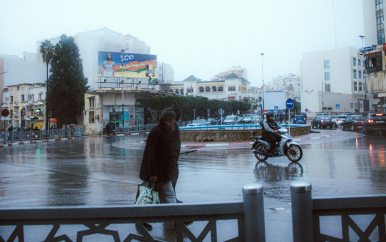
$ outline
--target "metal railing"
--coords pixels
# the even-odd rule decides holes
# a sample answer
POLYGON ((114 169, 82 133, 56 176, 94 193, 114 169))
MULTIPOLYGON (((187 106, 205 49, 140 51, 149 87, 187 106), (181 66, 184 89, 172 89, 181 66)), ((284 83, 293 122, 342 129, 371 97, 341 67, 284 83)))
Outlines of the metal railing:
POLYGON ((370 235, 374 232, 379 236, 372 241, 386 241, 385 228, 386 200, 386 195, 376 196, 331 197, 321 198, 312 198, 311 193, 312 187, 310 183, 306 182, 293 182, 290 187, 291 191, 292 220, 293 228, 293 242, 320 241, 371 241, 370 235), (359 221, 352 218, 356 215, 367 216, 367 215, 374 216, 367 223, 363 220, 359 221), (335 230, 334 235, 325 233, 335 230), (350 238, 350 227, 352 232, 351 237, 355 236, 358 238, 350 238), (335 223, 330 220, 335 218, 335 223), (329 225, 331 229, 326 229, 329 225), (337 231, 339 235, 335 235, 337 231), (359 229, 365 227, 365 229, 359 229))
POLYGON ((131 126, 125 127, 116 127, 115 130, 116 133, 125 133, 136 132, 149 131, 157 124, 148 124, 144 125, 131 126))
MULTIPOLYGON (((130 241, 134 239, 142 241, 162 241, 155 238, 143 227, 142 223, 165 222, 175 222, 177 226, 175 231, 175 235, 178 242, 184 241, 184 236, 188 238, 192 241, 203 241, 210 231, 211 241, 217 241, 217 221, 228 220, 237 220, 238 231, 238 235, 227 241, 247 241, 254 242, 265 241, 264 209, 263 196, 263 187, 259 184, 251 184, 243 187, 243 201, 238 202, 218 203, 196 204, 165 204, 138 206, 134 205, 130 206, 106 207, 58 207, 38 208, 16 209, 0 209, 0 226, 3 232, 5 229, 12 230, 7 241, 14 241, 17 237, 19 241, 28 241, 25 228, 28 224, 29 229, 34 225, 47 225, 52 229, 47 231, 46 237, 44 241, 71 241, 68 235, 64 234, 56 235, 61 226, 78 225, 84 225, 87 229, 77 232, 77 241, 83 241, 84 236, 88 235, 101 234, 112 236, 115 242, 122 241, 130 241), (120 238, 118 231, 106 228, 114 224, 136 224, 136 231, 130 231, 126 238, 120 238), (185 225, 183 221, 207 221, 206 225, 197 238, 185 225), (6 226, 16 226, 14 229, 6 226)), ((6 238, 0 238, 4 242, 6 238)))
POLYGON ((78 137, 82 136, 82 128, 77 126, 74 130, 73 135, 72 134, 71 128, 62 129, 42 130, 34 130, 26 131, 22 130, 18 131, 11 131, 13 132, 6 131, 0 132, 0 143, 6 144, 9 143, 28 141, 48 139, 63 138, 78 137))
MULTIPOLYGON (((185 130, 204 129, 261 129, 261 125, 259 124, 239 124, 225 125, 221 125, 217 124, 219 125, 208 125, 192 126, 180 127, 181 130, 185 130)), ((302 124, 291 124, 290 127, 301 127, 308 126, 310 125, 302 124)), ((289 126, 288 124, 281 124, 282 127, 289 127, 289 126)))

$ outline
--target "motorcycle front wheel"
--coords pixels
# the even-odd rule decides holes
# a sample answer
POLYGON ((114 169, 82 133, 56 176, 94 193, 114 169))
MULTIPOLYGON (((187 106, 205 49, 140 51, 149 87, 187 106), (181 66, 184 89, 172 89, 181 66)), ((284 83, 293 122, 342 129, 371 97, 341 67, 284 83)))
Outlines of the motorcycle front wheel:
POLYGON ((303 152, 302 151, 301 147, 298 145, 290 145, 292 146, 288 147, 286 154, 287 157, 290 161, 295 162, 299 161, 302 157, 303 152))
MULTIPOLYGON (((260 152, 264 154, 268 153, 267 152, 267 150, 265 146, 260 143, 258 143, 255 148, 255 150, 260 152)), ((265 161, 268 157, 268 156, 257 153, 254 153, 256 158, 260 161, 265 161)))

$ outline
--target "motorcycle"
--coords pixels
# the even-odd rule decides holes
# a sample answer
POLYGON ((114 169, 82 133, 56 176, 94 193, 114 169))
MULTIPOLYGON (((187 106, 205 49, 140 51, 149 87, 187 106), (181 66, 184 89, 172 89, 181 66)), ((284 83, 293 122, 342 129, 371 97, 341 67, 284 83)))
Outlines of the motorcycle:
POLYGON ((256 136, 256 131, 251 131, 252 136, 255 140, 254 144, 252 145, 252 149, 255 156, 259 161, 265 161, 269 157, 277 157, 286 156, 292 162, 296 162, 301 159, 303 154, 302 149, 295 141, 294 143, 292 136, 288 134, 286 128, 282 128, 277 131, 282 137, 278 147, 280 152, 280 155, 278 152, 270 150, 270 144, 266 141, 262 140, 260 136, 256 136))

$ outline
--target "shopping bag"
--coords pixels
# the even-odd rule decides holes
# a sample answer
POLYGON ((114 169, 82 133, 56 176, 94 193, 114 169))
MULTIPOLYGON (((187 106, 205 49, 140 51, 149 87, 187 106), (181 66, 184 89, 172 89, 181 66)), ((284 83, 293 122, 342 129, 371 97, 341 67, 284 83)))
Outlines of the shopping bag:
POLYGON ((160 202, 159 198, 159 194, 155 189, 155 183, 151 182, 144 182, 143 184, 139 184, 138 186, 136 198, 134 205, 138 205, 155 204, 159 204, 160 202))

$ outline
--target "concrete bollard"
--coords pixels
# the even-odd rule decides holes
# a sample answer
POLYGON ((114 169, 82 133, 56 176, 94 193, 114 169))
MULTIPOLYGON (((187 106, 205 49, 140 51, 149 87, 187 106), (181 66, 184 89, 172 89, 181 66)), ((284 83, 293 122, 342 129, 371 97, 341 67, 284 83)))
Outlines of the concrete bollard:
POLYGON ((244 185, 242 189, 243 193, 244 208, 245 220, 245 241, 250 242, 265 242, 265 227, 264 212, 263 189, 263 185, 255 183, 256 184, 252 184, 244 185))
POLYGON ((312 211, 313 207, 312 202, 312 197, 311 193, 312 187, 311 183, 303 181, 295 181, 290 184, 291 194, 292 219, 293 231, 293 242, 306 242, 313 241, 313 226, 312 211))

